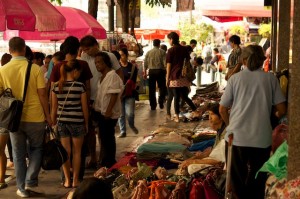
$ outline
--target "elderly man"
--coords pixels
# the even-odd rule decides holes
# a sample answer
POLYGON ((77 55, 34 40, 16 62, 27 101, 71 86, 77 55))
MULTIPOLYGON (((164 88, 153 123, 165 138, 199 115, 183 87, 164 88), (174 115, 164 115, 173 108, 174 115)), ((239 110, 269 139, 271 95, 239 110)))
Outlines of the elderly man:
POLYGON ((155 110, 157 105, 156 96, 156 83, 158 84, 159 92, 159 98, 158 100, 160 108, 163 109, 164 107, 165 98, 167 89, 166 86, 166 52, 158 47, 160 47, 160 41, 159 39, 155 39, 154 41, 153 39, 153 44, 154 48, 152 50, 148 51, 145 57, 144 64, 144 77, 146 80, 147 74, 146 70, 147 71, 149 68, 149 98, 151 110, 155 110))

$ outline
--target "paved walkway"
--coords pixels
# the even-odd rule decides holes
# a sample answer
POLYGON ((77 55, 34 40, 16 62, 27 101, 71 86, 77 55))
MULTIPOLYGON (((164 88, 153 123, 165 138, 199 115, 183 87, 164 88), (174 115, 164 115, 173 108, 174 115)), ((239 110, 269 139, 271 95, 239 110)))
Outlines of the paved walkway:
MULTIPOLYGON (((154 111, 151 111, 148 101, 142 101, 137 104, 135 120, 136 126, 139 130, 139 134, 135 135, 130 129, 127 133, 127 138, 117 138, 117 160, 121 157, 127 152, 132 151, 140 142, 144 136, 150 133, 161 125, 171 127, 178 128, 183 125, 187 129, 193 129, 198 123, 176 123, 172 122, 168 123, 165 123, 166 109, 162 110, 158 108, 154 111)), ((66 198, 67 193, 71 190, 63 187, 60 183, 60 171, 47 171, 41 170, 39 177, 39 185, 40 189, 44 191, 45 194, 35 195, 31 195, 31 198, 35 198, 38 199, 42 198, 57 199, 66 198)), ((6 180, 8 184, 8 188, 0 190, 0 199, 14 199, 19 198, 16 194, 16 181, 14 175, 14 169, 10 169, 6 171, 7 176, 6 180)), ((202 76, 202 84, 210 83, 210 74, 203 71, 202 76)), ((86 170, 86 177, 92 176, 95 170, 86 170)), ((195 87, 193 87, 191 94, 192 96, 195 92, 195 87)), ((97 151, 99 154, 99 146, 97 142, 97 151)), ((117 127, 116 136, 119 132, 117 127)))

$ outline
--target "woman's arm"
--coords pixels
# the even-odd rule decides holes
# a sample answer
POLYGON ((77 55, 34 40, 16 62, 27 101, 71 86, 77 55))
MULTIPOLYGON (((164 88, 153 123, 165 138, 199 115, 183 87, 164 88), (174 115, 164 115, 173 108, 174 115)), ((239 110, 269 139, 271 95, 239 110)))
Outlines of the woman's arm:
POLYGON ((53 122, 53 124, 56 124, 57 122, 57 110, 58 106, 57 97, 56 95, 52 90, 51 95, 51 118, 53 122))
POLYGON ((166 84, 168 88, 169 86, 169 79, 170 75, 171 63, 167 63, 166 74, 166 84))

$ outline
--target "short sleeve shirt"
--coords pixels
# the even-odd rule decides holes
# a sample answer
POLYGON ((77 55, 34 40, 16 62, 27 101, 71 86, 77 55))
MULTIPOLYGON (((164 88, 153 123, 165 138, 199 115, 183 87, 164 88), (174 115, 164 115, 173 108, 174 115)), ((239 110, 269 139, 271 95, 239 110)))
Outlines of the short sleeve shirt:
POLYGON ((234 134, 233 144, 237 146, 255 147, 264 148, 269 147, 272 142, 272 129, 270 121, 271 110, 272 106, 284 102, 285 98, 282 93, 278 80, 272 73, 266 73, 261 70, 251 71, 246 67, 244 70, 232 76, 229 80, 224 93, 221 99, 220 104, 225 107, 231 107, 229 122, 226 132, 227 132, 225 137, 228 141, 228 135, 232 133, 234 134))
POLYGON ((112 110, 112 119, 117 119, 120 117, 121 113, 121 96, 124 87, 123 82, 116 72, 112 69, 111 71, 107 73, 102 82, 98 81, 97 88, 96 99, 94 103, 94 107, 96 111, 100 112, 103 116, 105 114, 109 104, 111 98, 111 94, 118 94, 117 100, 112 110))
POLYGON ((190 60, 190 56, 186 47, 179 45, 174 45, 173 47, 169 49, 166 58, 166 63, 170 63, 171 64, 170 79, 173 80, 179 78, 181 74, 181 70, 185 59, 188 60, 190 60))
POLYGON ((74 84, 73 85, 73 81, 69 81, 64 85, 62 93, 59 92, 59 90, 58 83, 55 83, 53 88, 52 91, 56 94, 58 103, 57 116, 61 115, 60 117, 60 121, 58 122, 67 123, 83 123, 84 121, 83 113, 81 103, 81 94, 85 92, 86 92, 86 90, 84 84, 80 82, 74 82, 74 84), (69 91, 69 96, 68 94, 69 91))
MULTIPOLYGON (((95 58, 88 55, 89 54, 84 53, 81 55, 81 59, 87 62, 91 72, 93 76, 90 83, 91 89, 91 94, 90 98, 91 100, 95 100, 96 98, 97 88, 97 84, 100 77, 101 77, 101 73, 99 72, 98 71, 95 65, 95 58)), ((109 56, 113 66, 111 67, 115 70, 119 70, 121 66, 120 65, 116 57, 113 53, 107 52, 106 52, 109 56)))
MULTIPOLYGON (((87 62, 82 60, 78 60, 80 65, 82 69, 80 76, 77 81, 81 82, 85 84, 87 80, 91 79, 93 76, 87 62)), ((60 77, 60 67, 64 64, 68 62, 64 61, 63 62, 58 64, 54 66, 51 73, 50 80, 51 82, 55 82, 59 81, 60 77)))
MULTIPOLYGON (((32 64, 25 101, 23 107, 23 111, 21 121, 28 122, 45 122, 45 117, 44 112, 39 98, 37 90, 45 87, 44 75, 39 66, 35 64, 32 64)), ((11 88, 14 96, 18 99, 22 101, 23 95, 24 85, 26 72, 28 64, 27 58, 21 56, 19 57, 13 57, 10 62, 0 68, 0 93, 7 88, 11 88)))

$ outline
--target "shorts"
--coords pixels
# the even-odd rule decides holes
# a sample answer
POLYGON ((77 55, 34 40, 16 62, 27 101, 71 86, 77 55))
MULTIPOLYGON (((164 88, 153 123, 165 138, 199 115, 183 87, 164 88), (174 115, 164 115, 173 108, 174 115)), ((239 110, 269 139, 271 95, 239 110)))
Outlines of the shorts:
POLYGON ((4 134, 2 135, 8 135, 9 131, 7 129, 0 127, 0 135, 4 134))
POLYGON ((69 137, 81 137, 85 135, 86 133, 85 127, 84 124, 77 124, 71 123, 73 124, 65 123, 58 123, 57 127, 58 135, 60 138, 69 137))

